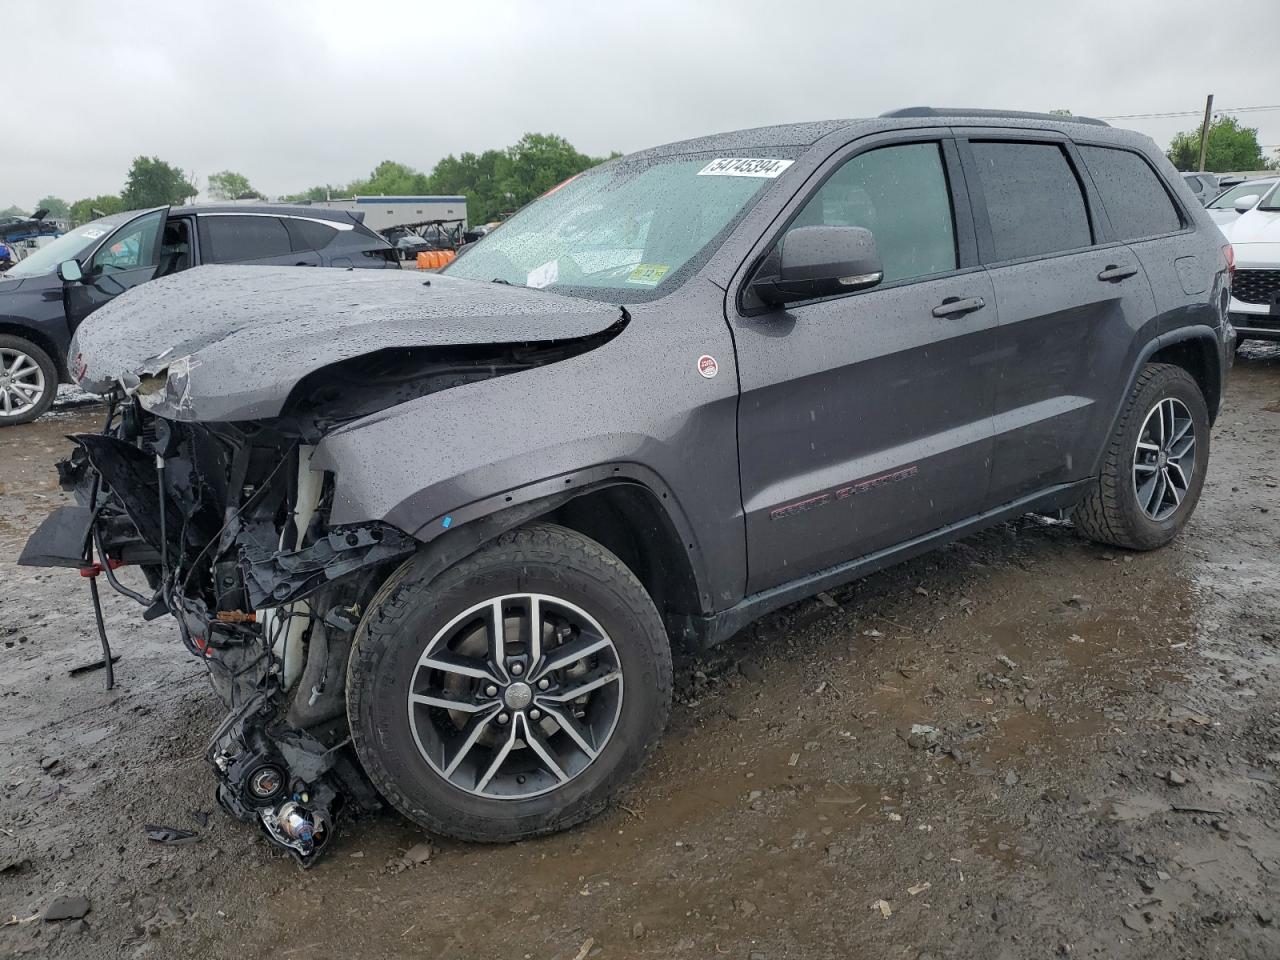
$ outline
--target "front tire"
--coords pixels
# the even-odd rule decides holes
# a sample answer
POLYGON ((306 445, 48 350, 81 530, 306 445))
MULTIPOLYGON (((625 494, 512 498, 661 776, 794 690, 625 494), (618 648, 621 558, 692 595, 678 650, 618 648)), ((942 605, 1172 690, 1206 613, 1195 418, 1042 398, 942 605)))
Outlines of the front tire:
POLYGON ((374 601, 358 632, 349 663, 346 692, 353 743, 367 774, 386 799, 403 814, 430 831, 470 841, 513 841, 563 829, 596 815, 639 767, 664 728, 670 709, 672 670, 669 642, 654 604, 632 572, 601 545, 570 530, 547 524, 534 524, 506 534, 433 579, 411 559, 374 601))
POLYGON ((1137 379, 1106 450, 1098 481, 1087 497, 1077 505, 1072 518, 1081 534, 1100 543, 1136 550, 1151 550, 1173 541, 1191 515, 1201 494, 1209 458, 1209 424, 1207 406, 1197 383, 1185 369, 1167 364, 1148 364, 1137 379))
POLYGON ((33 421, 46 412, 55 399, 58 386, 58 373, 54 362, 44 350, 27 340, 11 335, 0 335, 0 427, 21 424, 33 421))

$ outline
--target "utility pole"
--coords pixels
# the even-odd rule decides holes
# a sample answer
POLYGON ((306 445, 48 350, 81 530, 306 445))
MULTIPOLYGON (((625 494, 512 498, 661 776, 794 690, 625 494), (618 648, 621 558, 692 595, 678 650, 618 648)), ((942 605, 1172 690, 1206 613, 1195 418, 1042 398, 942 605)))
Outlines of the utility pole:
POLYGON ((1214 97, 1213 94, 1209 94, 1206 100, 1205 111, 1201 131, 1198 171, 1203 172, 1205 167, 1207 148, 1207 141, 1210 127, 1212 106, 1214 97))

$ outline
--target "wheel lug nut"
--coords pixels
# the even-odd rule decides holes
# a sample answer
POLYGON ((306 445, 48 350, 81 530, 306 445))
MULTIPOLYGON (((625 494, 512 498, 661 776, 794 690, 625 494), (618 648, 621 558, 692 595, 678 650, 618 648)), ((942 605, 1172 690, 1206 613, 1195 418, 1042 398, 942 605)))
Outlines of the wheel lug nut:
POLYGON ((539 680, 537 685, 540 690, 545 690, 549 688, 551 682, 546 678, 542 678, 544 679, 539 680))
POLYGON ((484 693, 488 696, 492 697, 497 695, 498 690, 496 686, 491 684, 486 687, 484 693))
POLYGON ((504 725, 509 722, 509 715, 505 713, 500 713, 497 718, 497 722, 504 725))
POLYGON ((531 720, 536 721, 541 718, 541 713, 538 709, 534 709, 530 711, 529 716, 531 720))
POLYGON ((522 674, 524 670, 523 664, 517 662, 511 665, 511 674, 518 676, 522 674))

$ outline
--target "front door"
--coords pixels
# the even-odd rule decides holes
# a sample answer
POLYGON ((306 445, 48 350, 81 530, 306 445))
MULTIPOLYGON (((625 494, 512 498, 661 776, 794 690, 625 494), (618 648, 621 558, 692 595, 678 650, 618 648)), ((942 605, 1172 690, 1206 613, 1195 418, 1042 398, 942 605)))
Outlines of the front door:
POLYGON ((739 420, 740 471, 747 533, 749 592, 755 592, 898 544, 979 512, 987 492, 997 323, 991 280, 976 262, 967 197, 961 187, 953 147, 941 140, 877 146, 833 161, 823 184, 798 207, 786 229, 813 224, 860 226, 872 231, 884 269, 883 283, 868 290, 776 309, 748 309, 733 322, 741 385, 739 420))
POLYGON ((66 284, 64 291, 64 301, 68 325, 72 332, 91 312, 132 287, 151 280, 156 274, 159 261, 167 208, 162 208, 145 214, 121 226, 99 246, 87 264, 81 264, 83 280, 66 284))

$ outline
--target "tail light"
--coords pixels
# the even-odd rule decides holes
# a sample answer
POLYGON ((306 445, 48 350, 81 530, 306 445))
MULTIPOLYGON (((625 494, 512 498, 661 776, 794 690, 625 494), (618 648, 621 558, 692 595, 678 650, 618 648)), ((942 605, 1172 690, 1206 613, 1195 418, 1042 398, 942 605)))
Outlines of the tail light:
POLYGON ((1229 282, 1233 280, 1235 268, 1235 260, 1233 246, 1229 243, 1223 246, 1222 250, 1225 256, 1229 282))

